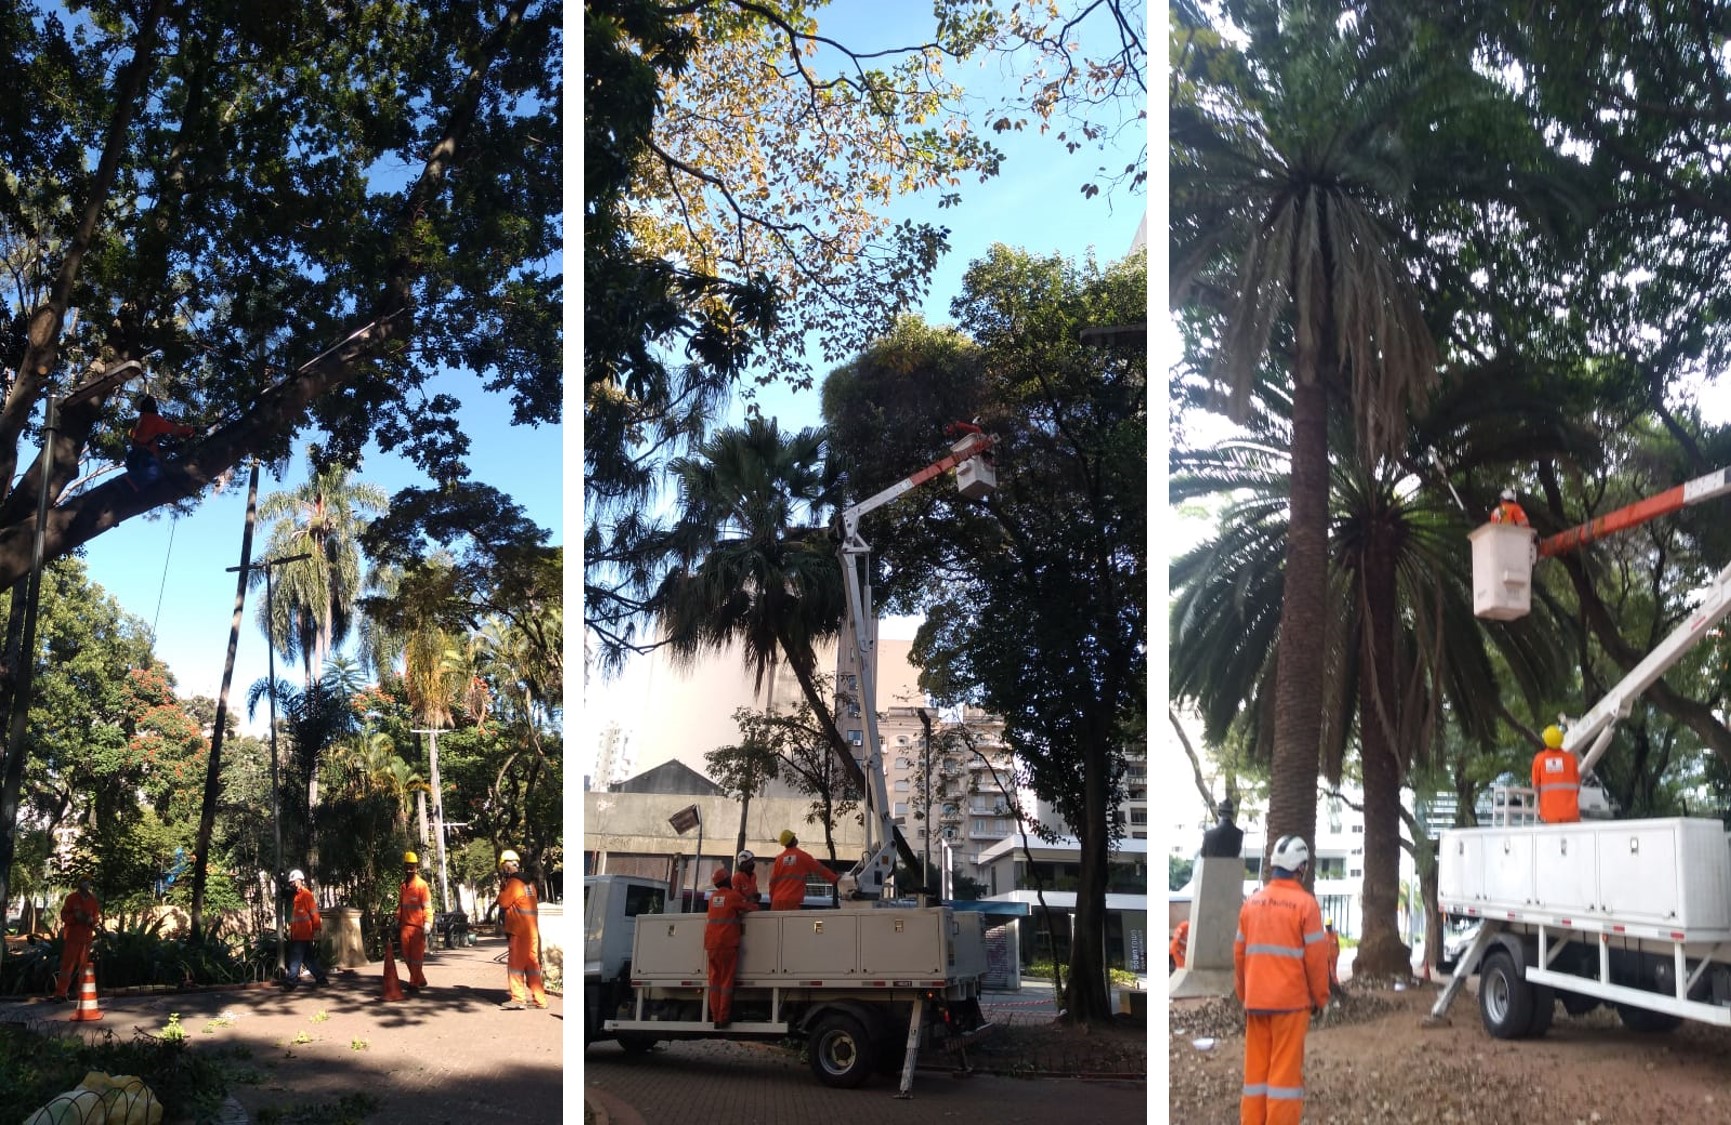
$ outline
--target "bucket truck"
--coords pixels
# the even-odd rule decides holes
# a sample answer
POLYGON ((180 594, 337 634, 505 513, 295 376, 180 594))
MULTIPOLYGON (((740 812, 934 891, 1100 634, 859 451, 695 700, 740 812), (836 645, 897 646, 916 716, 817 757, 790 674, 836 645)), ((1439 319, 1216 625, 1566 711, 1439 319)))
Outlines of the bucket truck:
MULTIPOLYGON (((1439 905, 1446 917, 1479 921, 1479 930, 1431 1012, 1441 1018, 1469 976, 1478 973, 1481 1022, 1493 1037, 1508 1039, 1541 1036, 1549 1028, 1558 1000, 1573 1015, 1603 1004, 1615 1006, 1625 1026, 1638 1031, 1667 1031, 1687 1018, 1731 1027, 1731 840, 1720 820, 1687 817, 1538 824, 1529 791, 1512 788, 1494 791, 1490 826, 1444 831, 1439 844, 1439 905)), ((1493 619, 1511 620, 1527 611, 1533 561, 1731 491, 1731 471, 1718 471, 1540 542, 1527 527, 1490 524, 1473 531, 1475 612, 1493 619)), ((1636 699, 1731 613, 1730 565, 1711 580, 1690 615, 1579 719, 1567 723, 1563 748, 1579 756, 1584 781, 1610 745, 1616 721, 1628 715, 1636 699)))
POLYGON ((845 595, 843 638, 856 659, 857 697, 864 728, 867 851, 840 883, 848 898, 840 908, 753 912, 745 917, 735 984, 732 1022, 717 1030, 709 1013, 703 914, 664 913, 669 899, 663 885, 628 876, 586 876, 586 1040, 613 1038, 629 1051, 648 1051, 657 1041, 679 1039, 804 1040, 814 1076, 829 1086, 856 1087, 874 1071, 901 1072, 899 1096, 908 1096, 922 1038, 957 1052, 992 1029, 981 1013, 978 996, 988 966, 981 915, 928 904, 924 894, 912 905, 881 897, 898 851, 913 859, 891 816, 878 740, 875 706, 876 641, 868 582, 861 575, 870 548, 858 534, 861 517, 952 469, 963 496, 982 498, 995 487, 991 437, 967 427, 948 455, 839 514, 840 554, 845 595))

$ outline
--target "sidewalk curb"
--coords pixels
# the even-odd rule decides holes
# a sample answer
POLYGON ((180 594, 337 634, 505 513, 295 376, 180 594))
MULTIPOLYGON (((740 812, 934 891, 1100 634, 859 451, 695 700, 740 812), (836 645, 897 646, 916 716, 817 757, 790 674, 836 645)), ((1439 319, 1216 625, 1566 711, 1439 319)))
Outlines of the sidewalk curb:
POLYGON ((647 1125, 645 1119, 634 1109, 614 1095, 594 1086, 587 1086, 584 1091, 585 1108, 595 1113, 597 1125, 647 1125))

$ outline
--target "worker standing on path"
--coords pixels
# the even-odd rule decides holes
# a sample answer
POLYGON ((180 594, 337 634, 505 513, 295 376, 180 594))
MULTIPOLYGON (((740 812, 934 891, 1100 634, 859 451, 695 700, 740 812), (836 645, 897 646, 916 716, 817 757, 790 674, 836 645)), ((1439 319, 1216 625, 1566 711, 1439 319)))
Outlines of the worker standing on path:
POLYGON ((292 903, 285 976, 283 987, 285 991, 291 991, 298 985, 303 964, 319 986, 329 985, 328 976, 316 961, 316 939, 322 921, 314 894, 306 884, 306 877, 300 869, 294 869, 288 874, 295 891, 292 903))
POLYGON ((754 909, 739 891, 730 886, 726 869, 718 866, 713 873, 714 890, 709 895, 704 943, 706 954, 710 1013, 716 1029, 726 1028, 730 1021, 735 979, 745 916, 754 909))
POLYGON ((1246 1011, 1244 1080, 1241 1097, 1241 1125, 1299 1125, 1304 1103, 1303 1068, 1304 1045, 1311 1013, 1325 1007, 1330 997, 1327 942, 1319 906, 1302 882, 1310 861, 1308 846, 1302 837, 1288 835, 1277 839, 1270 859, 1274 878, 1242 904, 1234 948, 1235 990, 1246 1011))
POLYGON ((501 854, 499 865, 503 880, 496 907, 508 940, 507 960, 509 999, 500 1007, 505 1010, 523 1010, 528 1006, 543 1009, 548 1008, 539 959, 538 900, 534 888, 521 877, 521 861, 516 851, 507 849, 501 854))
POLYGON ((63 945, 54 998, 63 1001, 69 999, 68 991, 75 980, 81 979, 84 967, 89 962, 95 934, 101 919, 100 906, 92 890, 92 884, 89 876, 79 876, 75 889, 67 898, 60 912, 63 945))
POLYGON ((1574 754, 1562 748, 1564 736, 1560 727, 1551 724, 1543 733, 1543 747, 1532 761, 1531 780, 1537 795, 1539 818, 1545 823, 1571 823, 1580 821, 1579 802, 1580 783, 1578 765, 1574 754))
POLYGON ((761 908, 760 894, 755 873, 755 856, 750 850, 744 850, 738 853, 734 872, 732 876, 732 888, 743 896, 749 908, 754 910, 761 908))
POLYGON ((1328 975, 1331 994, 1338 994, 1341 987, 1338 969, 1338 965, 1340 954, 1340 940, 1332 920, 1328 920, 1325 924, 1328 953, 1328 975))
POLYGON ((1529 526, 1529 520, 1521 505, 1517 502, 1515 491, 1511 488, 1502 490, 1500 502, 1490 515, 1490 523, 1507 523, 1523 527, 1529 526))
POLYGON ((405 986, 411 989, 419 989, 427 985, 423 967, 431 926, 431 900, 429 884, 418 874, 418 853, 407 851, 402 855, 405 869, 404 880, 399 887, 399 902, 397 915, 398 941, 411 977, 405 986))
POLYGON ((834 886, 840 877, 797 846, 799 840, 791 830, 784 830, 778 838, 784 850, 776 856, 772 864, 769 889, 771 910, 798 910, 804 902, 807 875, 818 875, 834 886))
POLYGON ((1188 936, 1190 927, 1188 919, 1184 919, 1179 924, 1169 945, 1169 953, 1174 969, 1181 969, 1185 967, 1187 951, 1188 936))

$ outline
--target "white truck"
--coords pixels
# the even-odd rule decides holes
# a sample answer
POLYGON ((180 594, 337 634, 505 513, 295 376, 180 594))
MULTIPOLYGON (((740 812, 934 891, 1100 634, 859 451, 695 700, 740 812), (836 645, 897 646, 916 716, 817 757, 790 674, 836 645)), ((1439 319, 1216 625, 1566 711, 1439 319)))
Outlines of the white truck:
MULTIPOLYGON (((1431 1013, 1442 1017, 1467 978, 1477 972, 1482 1023, 1492 1036, 1507 1039, 1541 1036, 1549 1029, 1557 1000, 1573 1015, 1609 1004, 1632 1031, 1665 1031, 1688 1018, 1731 1027, 1731 837, 1717 819, 1681 817, 1636 820, 1586 819, 1576 823, 1542 824, 1531 814, 1531 792, 1516 789, 1494 794, 1491 826, 1444 831, 1439 844, 1439 906, 1446 917, 1477 920, 1480 928, 1431 1013)), ((1525 527, 1487 525, 1474 531, 1475 607, 1484 616, 1507 619, 1524 611, 1532 561, 1689 504, 1731 492, 1731 473, 1722 470, 1533 546, 1533 533, 1525 527)), ((1709 584, 1693 613, 1580 720, 1568 724, 1563 748, 1580 755, 1583 780, 1610 744, 1615 721, 1628 714, 1636 698, 1731 613, 1731 566, 1709 584)))
POLYGON ((665 914, 666 886, 652 881, 616 876, 586 876, 585 1040, 614 1037, 627 1051, 646 1051, 661 1039, 804 1039, 814 1075, 830 1086, 855 1087, 875 1071, 901 1071, 899 1096, 907 1097, 922 1040, 956 1050, 992 1030, 980 1010, 979 997, 988 962, 981 915, 933 904, 923 892, 912 903, 882 898, 898 854, 918 865, 894 823, 886 793, 875 711, 875 636, 869 582, 862 572, 869 549, 857 530, 862 515, 953 469, 961 493, 977 499, 996 487, 989 452, 995 439, 968 426, 947 456, 841 513, 838 521, 845 602, 843 631, 858 657, 858 704, 865 731, 864 799, 868 849, 838 885, 850 900, 838 909, 753 912, 744 921, 730 1023, 718 1030, 708 1008, 703 914, 665 914))

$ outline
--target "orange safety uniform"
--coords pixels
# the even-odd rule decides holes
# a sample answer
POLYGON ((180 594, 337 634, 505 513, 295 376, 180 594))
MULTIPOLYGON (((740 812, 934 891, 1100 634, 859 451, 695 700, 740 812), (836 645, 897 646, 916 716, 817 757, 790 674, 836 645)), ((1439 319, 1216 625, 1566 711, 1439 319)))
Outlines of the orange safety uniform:
POLYGON ((755 873, 748 873, 742 870, 736 870, 731 877, 732 889, 739 893, 746 901, 748 909, 754 910, 761 908, 760 893, 755 873))
POLYGON ((1328 952, 1320 909, 1314 897, 1296 881, 1277 877, 1242 904, 1234 948, 1235 989, 1246 1010, 1245 1071, 1240 1113, 1242 1125, 1299 1125, 1303 1108, 1303 1052, 1311 1011, 1325 1006, 1330 998, 1328 952))
POLYGON ((711 1018, 719 1024, 730 1020, 739 949, 745 917, 752 909, 738 891, 726 886, 717 886, 709 895, 704 942, 708 968, 708 989, 711 1018))
POLYGON ((295 894, 293 900, 289 933, 290 941, 314 941, 322 921, 313 892, 304 885, 295 894))
POLYGON ((513 875, 506 878, 499 895, 498 904, 499 913, 508 938, 508 983, 511 1001, 546 1008, 548 1004, 539 963, 538 900, 534 888, 519 876, 513 875))
POLYGON ((81 978, 84 966, 88 962, 101 912, 95 895, 76 889, 66 900, 60 913, 63 944, 55 996, 65 998, 75 978, 81 978))
POLYGON ((1490 515, 1490 523, 1508 523, 1520 526, 1529 526, 1529 520, 1524 510, 1517 502, 1504 500, 1500 502, 1490 515))
POLYGON ((399 902, 397 916, 399 931, 399 944, 403 952, 404 960, 410 971, 410 987, 425 987, 427 983, 423 969, 427 945, 427 928, 429 924, 431 903, 430 887, 418 873, 399 885, 399 902))
POLYGON ((839 876, 796 845, 790 845, 773 859, 769 886, 771 910, 798 910, 805 896, 806 876, 819 875, 832 885, 838 882, 839 876))
POLYGON ((1338 934, 1328 929, 1326 939, 1328 950, 1328 969, 1330 985, 1335 986, 1339 984, 1338 969, 1338 964, 1340 953, 1340 940, 1338 934))
POLYGON ((1189 921, 1186 919, 1181 921, 1170 943, 1169 954, 1176 968, 1184 968, 1186 960, 1189 929, 1189 921))
POLYGON ((1572 752, 1559 748, 1545 748, 1535 755, 1532 764, 1532 785, 1537 792, 1539 817, 1544 823, 1570 823, 1579 821, 1579 775, 1578 764, 1572 752))

